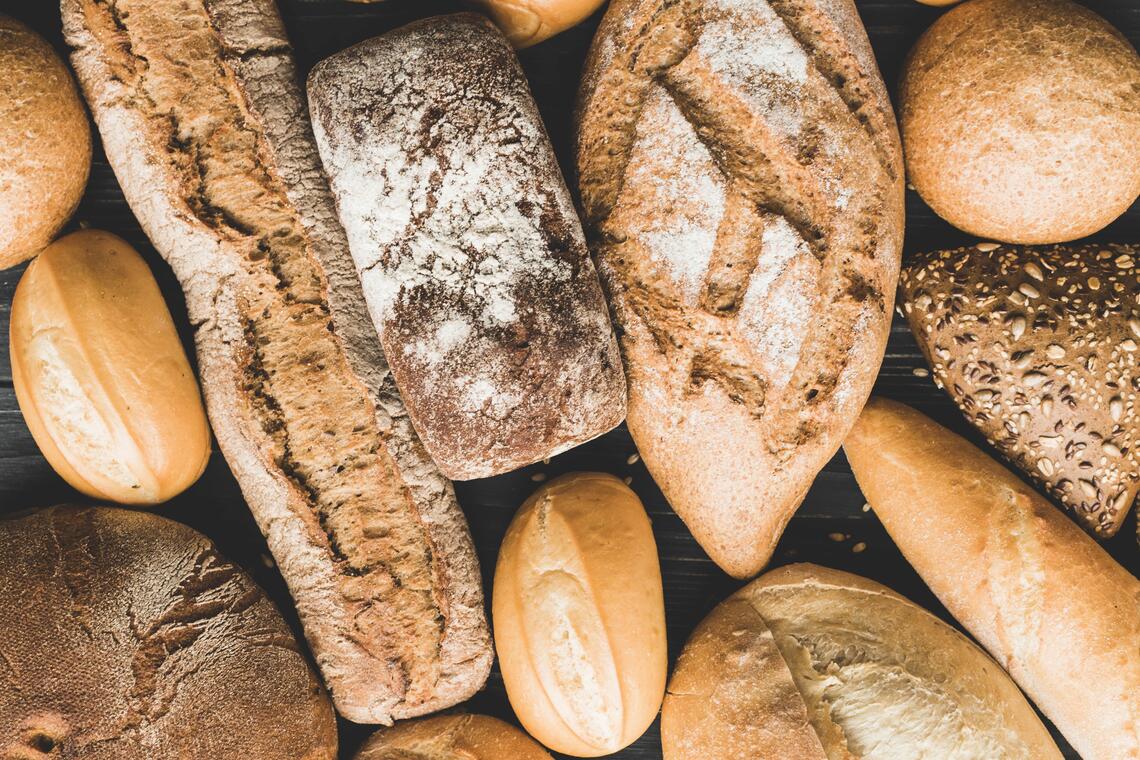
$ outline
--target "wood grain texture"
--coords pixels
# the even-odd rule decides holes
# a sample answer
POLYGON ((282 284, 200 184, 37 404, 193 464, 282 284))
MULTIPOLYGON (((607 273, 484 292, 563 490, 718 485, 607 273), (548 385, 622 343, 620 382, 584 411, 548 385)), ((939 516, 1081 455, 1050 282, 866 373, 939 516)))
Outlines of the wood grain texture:
MULTIPOLYGON (((458 497, 471 525, 488 594, 498 548, 511 517, 541 479, 576 470, 598 470, 629 478, 650 512, 662 562, 671 660, 676 657, 690 632, 711 608, 741 585, 715 568, 665 502, 640 462, 626 463, 635 450, 624 428, 542 464, 496 478, 457 484, 458 497)), ((864 575, 885 584, 948 620, 949 616, 893 546, 873 513, 862 512, 864 501, 841 453, 823 470, 777 548, 773 564, 808 561, 864 575)), ((215 453, 205 475, 193 488, 156 512, 181 520, 208 535, 226 555, 248 569, 277 602, 295 629, 297 619, 263 541, 220 454, 215 453)), ((420 17, 461 9, 458 3, 445 0, 395 0, 364 6, 340 0, 280 0, 302 74, 322 58, 345 47, 420 17)), ((0 271, 0 510, 12 510, 80 499, 41 458, 16 406, 7 351, 8 316, 11 296, 23 268, 0 271)), ((564 171, 572 169, 571 118, 579 73, 600 13, 586 23, 522 53, 522 61, 564 171)), ((181 291, 169 269, 146 240, 124 200, 98 145, 87 193, 72 224, 103 228, 124 237, 141 251, 154 270, 188 349, 192 347, 181 291)), ((926 366, 904 322, 897 317, 875 392, 909 403, 980 444, 946 396, 912 370, 926 366)), ((857 3, 892 95, 908 48, 940 11, 909 0, 869 0, 857 3)), ((908 193, 906 253, 976 242, 935 217, 913 192, 908 193)), ((24 20, 62 49, 57 3, 47 0, 0 0, 0 12, 24 20)), ((1135 44, 1140 44, 1140 4, 1133 0, 1089 0, 1085 2, 1120 28, 1135 44)), ((496 667, 486 689, 467 704, 468 709, 514 721, 496 667)), ((1140 574, 1140 553, 1134 539, 1134 514, 1107 549, 1134 574, 1140 574)), ((1140 209, 1136 206, 1094 240, 1125 242, 1140 241, 1140 209)), ((637 743, 613 757, 635 760, 661 757, 656 723, 637 743)), ((341 722, 342 756, 348 759, 372 729, 341 722)), ((1067 758, 1078 758, 1061 740, 1067 758)))

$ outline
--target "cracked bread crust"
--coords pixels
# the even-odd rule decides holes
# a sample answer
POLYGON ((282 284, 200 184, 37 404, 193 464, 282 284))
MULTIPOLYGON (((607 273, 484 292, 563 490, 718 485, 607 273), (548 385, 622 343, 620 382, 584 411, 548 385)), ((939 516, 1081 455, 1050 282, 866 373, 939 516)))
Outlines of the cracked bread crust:
POLYGON ((561 452, 611 430, 625 417, 625 380, 605 301, 577 217, 516 56, 505 38, 488 20, 472 13, 425 19, 351 48, 320 63, 309 76, 308 88, 315 135, 384 348, 414 424, 430 453, 448 477, 469 479, 502 474, 561 452))
POLYGON ((238 760, 334 760, 337 749, 336 725, 331 703, 284 620, 268 598, 242 570, 222 557, 207 539, 188 527, 147 513, 100 507, 54 507, 0 520, 0 617, 6 631, 0 644, 0 756, 6 758, 83 758, 87 760, 175 760, 191 756, 238 760))
POLYGON ((200 0, 184 4, 154 0, 64 0, 63 16, 75 66, 124 193, 146 231, 183 285, 196 336, 203 389, 215 433, 290 588, 318 663, 340 713, 357 722, 381 722, 433 712, 468 698, 484 683, 492 660, 477 563, 469 534, 450 485, 433 465, 412 429, 370 325, 353 266, 317 158, 283 27, 272 1, 200 0))
POLYGON ((604 18, 587 62, 579 109, 577 162, 587 233, 618 323, 629 384, 628 426, 653 477, 704 548, 723 569, 740 578, 754 574, 766 564, 787 521, 852 424, 870 391, 885 349, 901 253, 903 222, 902 158, 893 113, 864 31, 850 0, 615 0, 604 18))

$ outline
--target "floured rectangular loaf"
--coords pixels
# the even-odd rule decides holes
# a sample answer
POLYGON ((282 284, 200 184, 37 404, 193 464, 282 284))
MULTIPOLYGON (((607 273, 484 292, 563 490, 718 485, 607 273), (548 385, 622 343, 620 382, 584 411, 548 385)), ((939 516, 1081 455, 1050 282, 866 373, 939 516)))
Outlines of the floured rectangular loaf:
POLYGON ((106 152, 134 212, 181 282, 196 333, 200 371, 212 427, 293 596, 312 649, 340 713, 357 722, 380 722, 432 712, 464 700, 483 685, 492 660, 477 563, 467 528, 450 485, 431 462, 415 436, 379 349, 312 140, 285 32, 273 0, 63 0, 63 20, 75 67, 103 138, 106 152))
POLYGON ((314 130, 374 320, 414 425, 444 474, 457 479, 485 477, 516 469, 578 445, 615 427, 625 416, 625 379, 602 292, 574 209, 517 58, 505 38, 489 21, 471 13, 425 19, 344 51, 320 63, 309 76, 308 89, 314 130))

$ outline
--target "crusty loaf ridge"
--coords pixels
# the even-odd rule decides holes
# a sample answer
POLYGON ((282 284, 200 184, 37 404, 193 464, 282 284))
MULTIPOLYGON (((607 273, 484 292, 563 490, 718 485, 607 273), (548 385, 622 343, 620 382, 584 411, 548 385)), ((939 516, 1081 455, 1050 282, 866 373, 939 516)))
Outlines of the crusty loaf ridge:
POLYGON ((280 612, 244 571, 221 556, 210 541, 192 529, 156 515, 129 509, 60 506, 0 518, 0 623, 4 628, 0 676, 0 757, 9 760, 333 760, 338 756, 336 721, 330 701, 280 612))
POLYGON ((900 279, 900 300, 917 340, 932 369, 934 381, 949 392, 964 413, 1009 460, 1050 491, 1100 538, 1117 533, 1140 487, 1140 303, 1140 247, 1119 245, 1035 248, 1004 246, 990 252, 970 248, 921 254, 908 264, 900 279))
POLYGON ((423 19, 338 53, 315 67, 307 82, 315 135, 362 280, 363 289, 409 415, 430 454, 450 478, 465 479, 493 476, 547 458, 611 430, 625 418, 626 382, 606 305, 575 210, 517 58, 503 35, 484 17, 469 13, 423 19))
POLYGON ((950 612, 998 661, 1085 760, 1140 760, 1140 582, 1076 525, 1009 470, 960 437, 908 406, 872 397, 843 445, 857 481, 885 528, 910 563, 950 612))
POLYGON ((272 0, 63 0, 64 23, 76 67, 124 193, 148 234, 183 284, 197 340, 200 369, 212 427, 291 589, 313 650, 340 712, 355 721, 380 722, 427 713, 461 701, 483 685, 492 657, 483 610, 479 573, 470 538, 449 483, 437 472, 414 435, 376 342, 329 192, 321 175, 285 34, 272 0))
POLYGON ((580 107, 577 162, 587 230, 618 321, 630 387, 628 425, 648 467, 669 500, 716 562, 736 576, 752 575, 766 563, 787 520, 848 429, 869 392, 886 346, 901 249, 903 218, 902 164, 897 129, 870 47, 851 0, 614 0, 604 19, 587 63, 580 107))

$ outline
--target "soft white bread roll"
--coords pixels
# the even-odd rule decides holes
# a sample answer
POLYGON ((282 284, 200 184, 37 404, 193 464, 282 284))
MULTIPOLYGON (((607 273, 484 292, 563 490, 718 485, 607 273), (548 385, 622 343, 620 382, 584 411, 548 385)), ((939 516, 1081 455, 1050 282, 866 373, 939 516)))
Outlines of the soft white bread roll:
POLYGON ((997 658, 1085 760, 1134 760, 1140 757, 1140 583, 1054 506, 993 459, 958 436, 907 406, 872 398, 845 444, 846 456, 867 499, 902 552, 947 608, 997 658))
POLYGON ((778 758, 782 760, 1057 760, 1062 757, 1041 722, 1007 675, 965 636, 888 588, 860 577, 811 565, 794 565, 775 570, 748 585, 713 610, 688 641, 672 677, 662 713, 662 741, 665 760, 736 760, 740 758, 778 758))
POLYGON ((662 584, 656 547, 648 518, 637 496, 616 477, 597 473, 575 473, 554 480, 534 493, 515 516, 502 545, 494 579, 493 612, 495 642, 503 678, 512 707, 528 732, 556 752, 585 757, 611 754, 635 741, 655 718, 665 690, 667 655, 662 584))

